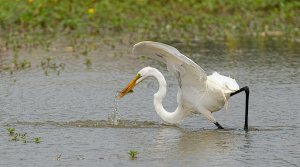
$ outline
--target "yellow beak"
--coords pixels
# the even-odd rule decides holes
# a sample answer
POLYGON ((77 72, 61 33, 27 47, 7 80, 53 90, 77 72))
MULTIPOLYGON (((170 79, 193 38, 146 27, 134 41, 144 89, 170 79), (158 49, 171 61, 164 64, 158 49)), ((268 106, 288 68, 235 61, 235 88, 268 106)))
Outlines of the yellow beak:
POLYGON ((127 94, 128 93, 132 91, 132 90, 136 85, 137 80, 142 77, 141 76, 140 74, 137 74, 134 79, 130 81, 126 87, 120 92, 119 93, 117 97, 118 98, 120 99, 121 98, 127 94))

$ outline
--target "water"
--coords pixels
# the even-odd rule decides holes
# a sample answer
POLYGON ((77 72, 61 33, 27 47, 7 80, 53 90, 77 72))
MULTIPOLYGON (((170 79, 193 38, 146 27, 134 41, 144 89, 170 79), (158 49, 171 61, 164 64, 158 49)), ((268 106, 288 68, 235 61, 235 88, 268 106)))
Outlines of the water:
MULTIPOLYGON (((299 114, 300 102, 300 54, 299 43, 276 40, 268 40, 247 39, 236 42, 232 41, 218 42, 202 42, 186 48, 178 42, 173 44, 194 60, 210 74, 214 71, 236 78, 240 86, 248 85, 250 89, 249 133, 243 131, 245 97, 243 93, 232 97, 229 101, 227 112, 223 110, 213 114, 226 130, 219 130, 200 115, 193 115, 176 126, 166 124, 156 115, 152 102, 152 96, 157 90, 157 83, 153 80, 147 80, 137 86, 134 93, 126 96, 120 101, 115 101, 115 94, 129 82, 141 68, 149 65, 159 69, 166 77, 168 84, 168 92, 164 104, 167 110, 171 111, 176 108, 176 81, 166 71, 163 65, 153 60, 132 58, 128 53, 130 48, 126 46, 117 46, 115 50, 103 49, 91 54, 92 62, 92 68, 87 70, 82 60, 63 52, 47 53, 42 54, 58 55, 53 59, 66 64, 65 70, 58 76, 53 72, 47 77, 40 68, 34 68, 30 70, 18 72, 12 76, 4 72, 0 73, 0 166, 300 166, 300 119, 299 114), (41 144, 16 142, 11 141, 6 131, 7 127, 13 127, 20 133, 26 132, 28 137, 41 137, 41 144), (127 152, 133 149, 139 152, 137 160, 131 160, 127 152), (113 52, 123 53, 123 56, 114 56, 113 52)), ((29 56, 25 51, 22 55, 39 63, 38 56, 42 52, 34 52, 29 56)))
POLYGON ((108 118, 108 122, 109 122, 114 125, 118 125, 119 119, 121 118, 117 118, 119 117, 117 116, 121 114, 118 112, 118 100, 119 99, 115 98, 113 106, 113 110, 111 114, 109 114, 108 118))

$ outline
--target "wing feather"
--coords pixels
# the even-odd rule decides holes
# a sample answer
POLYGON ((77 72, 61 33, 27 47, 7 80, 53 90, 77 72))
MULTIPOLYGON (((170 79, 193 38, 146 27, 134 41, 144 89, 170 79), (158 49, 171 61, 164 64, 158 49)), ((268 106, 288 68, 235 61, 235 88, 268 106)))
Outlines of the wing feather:
POLYGON ((175 48, 171 46, 164 44, 156 42, 148 41, 144 41, 138 43, 134 45, 133 50, 133 55, 140 56, 144 56, 164 62, 167 66, 167 69, 178 79, 179 85, 188 86, 193 86, 199 88, 197 89, 204 88, 205 88, 205 84, 206 82, 207 76, 204 70, 198 65, 190 59, 182 54, 175 48))

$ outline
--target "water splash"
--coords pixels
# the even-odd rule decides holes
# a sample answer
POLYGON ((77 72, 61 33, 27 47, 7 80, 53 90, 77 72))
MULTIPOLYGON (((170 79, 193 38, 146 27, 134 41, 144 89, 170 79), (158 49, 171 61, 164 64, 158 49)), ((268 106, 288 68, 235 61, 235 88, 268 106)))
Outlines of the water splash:
POLYGON ((118 125, 119 123, 119 122, 121 115, 118 111, 118 105, 119 99, 118 101, 117 94, 114 99, 113 108, 112 106, 113 110, 108 116, 108 122, 112 124, 113 125, 118 125))

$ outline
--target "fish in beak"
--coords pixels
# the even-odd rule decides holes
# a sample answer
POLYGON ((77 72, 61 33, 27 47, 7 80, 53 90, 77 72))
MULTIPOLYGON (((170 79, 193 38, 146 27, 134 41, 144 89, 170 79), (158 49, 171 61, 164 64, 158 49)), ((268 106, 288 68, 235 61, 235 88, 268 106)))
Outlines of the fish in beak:
POLYGON ((139 74, 137 74, 134 79, 130 81, 126 87, 120 92, 119 93, 117 97, 119 99, 125 96, 126 94, 131 93, 134 91, 132 90, 137 84, 137 80, 141 78, 141 75, 139 74))

